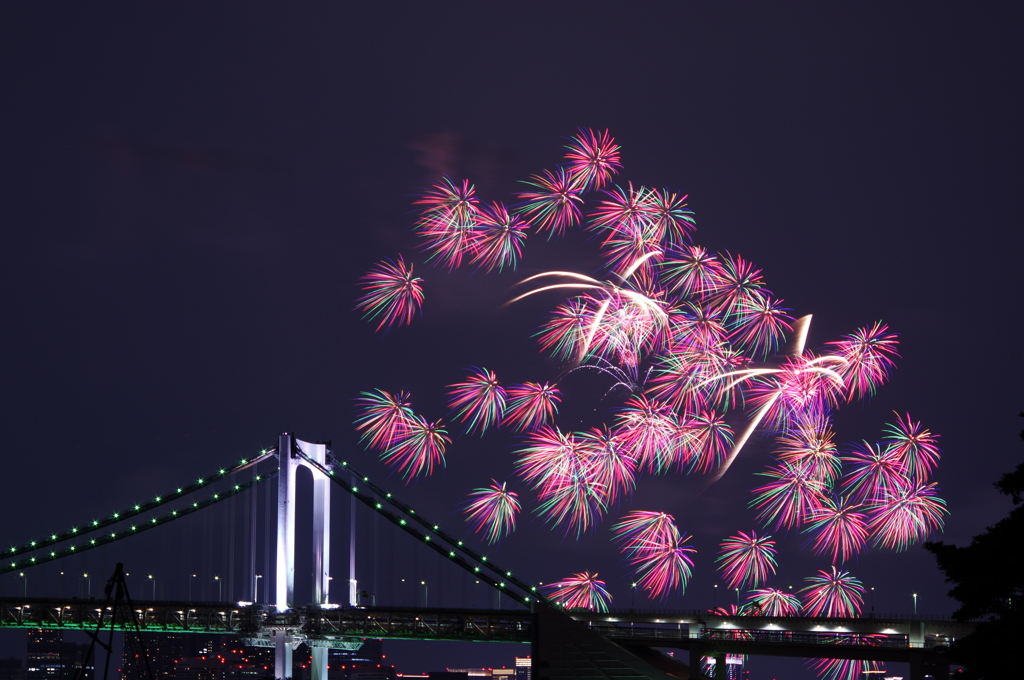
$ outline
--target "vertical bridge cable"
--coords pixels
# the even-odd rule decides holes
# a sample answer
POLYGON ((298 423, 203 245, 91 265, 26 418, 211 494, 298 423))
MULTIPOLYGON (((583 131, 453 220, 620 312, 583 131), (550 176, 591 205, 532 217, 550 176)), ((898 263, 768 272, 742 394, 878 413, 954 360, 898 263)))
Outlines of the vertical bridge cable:
POLYGON ((344 461, 339 462, 331 455, 331 460, 336 466, 345 468, 378 496, 378 500, 360 491, 358 487, 347 482, 330 469, 313 460, 297 448, 293 453, 324 474, 336 484, 347 490, 350 494, 407 533, 416 537, 423 543, 484 582, 527 605, 534 600, 547 600, 536 588, 512 576, 512 572, 504 570, 483 556, 466 547, 462 541, 456 539, 425 519, 409 506, 393 498, 391 494, 371 483, 368 478, 359 474, 344 461), (385 509, 380 499, 397 509, 403 516, 397 515, 385 509), (411 526, 409 520, 423 527, 428 533, 422 533, 411 526), (517 594, 508 589, 507 584, 512 584, 522 592, 517 594), (482 568, 492 572, 498 577, 496 579, 482 572, 482 568), (432 537, 440 538, 447 546, 432 537))

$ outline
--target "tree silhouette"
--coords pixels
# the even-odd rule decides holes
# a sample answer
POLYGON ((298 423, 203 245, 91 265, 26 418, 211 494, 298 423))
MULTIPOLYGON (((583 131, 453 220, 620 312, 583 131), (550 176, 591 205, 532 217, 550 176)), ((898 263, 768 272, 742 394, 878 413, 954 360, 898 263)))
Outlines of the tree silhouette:
POLYGON ((953 616, 959 620, 983 619, 972 634, 954 643, 950 649, 950 660, 965 667, 962 678, 973 680, 1016 677, 1022 672, 1020 646, 1024 640, 1024 504, 1024 462, 1014 470, 1002 475, 995 485, 1000 492, 1011 497, 1014 506, 1009 515, 973 538, 967 547, 959 547, 938 542, 925 543, 925 548, 935 555, 939 568, 945 573, 947 582, 955 584, 948 594, 962 604, 953 616))

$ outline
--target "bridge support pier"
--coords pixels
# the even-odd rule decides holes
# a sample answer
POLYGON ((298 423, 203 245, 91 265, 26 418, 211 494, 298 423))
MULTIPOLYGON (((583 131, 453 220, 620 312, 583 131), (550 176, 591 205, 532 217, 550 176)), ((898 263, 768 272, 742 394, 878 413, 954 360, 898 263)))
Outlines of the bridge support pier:
MULTIPOLYGON (((289 433, 282 433, 279 437, 277 453, 279 467, 278 482, 278 517, 275 603, 278 613, 283 613, 296 606, 294 590, 295 570, 295 516, 296 474, 299 467, 304 466, 311 471, 313 478, 313 604, 321 606, 329 603, 330 513, 330 478, 295 453, 295 447, 310 459, 326 467, 327 444, 310 443, 295 438, 289 433)), ((292 677, 292 656, 293 634, 285 631, 275 631, 275 677, 279 680, 292 677)), ((311 680, 327 680, 328 650, 324 647, 311 647, 311 680)))
POLYGON ((281 630, 273 631, 275 646, 275 677, 279 680, 285 678, 291 678, 293 674, 292 669, 293 659, 292 636, 285 631, 281 630))

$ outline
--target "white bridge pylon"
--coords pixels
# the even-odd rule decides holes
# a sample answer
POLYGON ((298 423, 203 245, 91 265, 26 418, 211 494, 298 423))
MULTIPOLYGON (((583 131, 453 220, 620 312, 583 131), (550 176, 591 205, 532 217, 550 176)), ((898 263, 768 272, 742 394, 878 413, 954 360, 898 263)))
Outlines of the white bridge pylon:
MULTIPOLYGON (((295 448, 310 459, 329 469, 326 444, 305 442, 296 438, 290 433, 280 433, 277 454, 279 464, 276 569, 274 603, 279 614, 302 605, 295 601, 296 475, 299 467, 306 467, 313 475, 313 522, 312 526, 313 566, 313 604, 323 606, 329 603, 330 529, 330 478, 293 452, 295 448)), ((296 631, 289 629, 272 631, 275 653, 275 679, 291 678, 293 650, 305 640, 295 638, 296 631)), ((311 680, 327 680, 328 646, 305 639, 311 650, 311 680)))

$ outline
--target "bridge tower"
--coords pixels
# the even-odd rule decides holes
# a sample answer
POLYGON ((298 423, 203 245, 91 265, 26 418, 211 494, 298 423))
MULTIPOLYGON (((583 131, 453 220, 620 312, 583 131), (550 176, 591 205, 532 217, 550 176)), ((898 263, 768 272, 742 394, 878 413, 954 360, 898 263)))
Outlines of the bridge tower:
MULTIPOLYGON (((279 465, 276 564, 274 603, 279 614, 305 604, 295 602, 294 586, 295 578, 295 543, 296 475, 299 467, 306 467, 313 475, 313 605, 323 606, 329 603, 330 517, 330 479, 319 469, 312 466, 296 453, 296 449, 309 458, 327 468, 327 444, 306 442, 296 438, 290 433, 280 433, 277 451, 279 465)), ((292 650, 304 640, 297 639, 292 629, 284 628, 272 632, 275 654, 275 677, 279 679, 292 676, 292 650)), ((328 648, 312 640, 305 640, 311 649, 311 680, 327 680, 328 648)))

